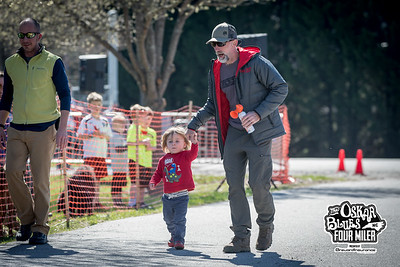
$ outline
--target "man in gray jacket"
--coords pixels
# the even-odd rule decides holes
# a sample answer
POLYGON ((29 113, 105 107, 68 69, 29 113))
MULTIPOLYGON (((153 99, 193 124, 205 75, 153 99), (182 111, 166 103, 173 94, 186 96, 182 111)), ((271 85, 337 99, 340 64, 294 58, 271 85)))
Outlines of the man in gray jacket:
POLYGON ((273 223, 275 211, 272 195, 269 191, 272 173, 271 140, 285 134, 285 131, 278 110, 288 93, 288 87, 285 81, 270 61, 261 56, 259 48, 253 47, 243 48, 239 46, 235 27, 226 23, 221 23, 214 28, 210 40, 205 44, 211 44, 218 59, 213 60, 208 79, 208 98, 205 104, 190 122, 188 126, 187 136, 190 136, 209 120, 214 117, 218 130, 219 146, 229 188, 229 196, 232 224, 231 228, 234 233, 232 241, 222 250, 227 253, 249 252, 250 248, 251 221, 250 210, 245 191, 244 182, 247 163, 249 161, 249 184, 252 190, 254 203, 258 216, 256 221, 259 226, 259 234, 256 245, 256 250, 266 250, 271 246, 272 242, 273 223), (237 106, 241 104, 246 114, 241 120, 234 116, 237 106), (247 131, 252 125, 255 129, 251 134, 247 131))

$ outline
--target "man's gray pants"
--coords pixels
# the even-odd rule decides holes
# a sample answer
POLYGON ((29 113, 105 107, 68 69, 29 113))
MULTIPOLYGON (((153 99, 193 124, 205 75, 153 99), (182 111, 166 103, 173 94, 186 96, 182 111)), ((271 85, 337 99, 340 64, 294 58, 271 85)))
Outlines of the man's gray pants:
POLYGON ((249 236, 251 227, 251 218, 249 204, 247 199, 244 185, 247 162, 249 162, 249 184, 253 194, 253 200, 256 211, 258 215, 256 222, 260 227, 267 226, 273 223, 275 211, 273 200, 270 190, 270 185, 272 173, 271 144, 271 140, 262 145, 256 145, 251 136, 244 130, 239 130, 229 126, 224 148, 223 163, 229 188, 229 200, 231 212, 232 226, 231 228, 237 237, 242 238, 249 236))

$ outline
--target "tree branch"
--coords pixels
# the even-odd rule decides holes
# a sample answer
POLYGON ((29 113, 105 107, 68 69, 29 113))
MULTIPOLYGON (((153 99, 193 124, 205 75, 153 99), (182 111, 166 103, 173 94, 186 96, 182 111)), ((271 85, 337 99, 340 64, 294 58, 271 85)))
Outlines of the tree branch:
POLYGON ((155 22, 155 27, 154 32, 155 30, 155 35, 156 51, 155 53, 156 57, 156 68, 157 76, 161 81, 161 73, 163 61, 162 49, 164 41, 164 37, 165 25, 166 18, 165 17, 160 19, 155 22))
POLYGON ((187 19, 196 9, 192 7, 188 7, 191 1, 186 0, 181 7, 180 11, 173 30, 170 41, 167 55, 165 61, 163 69, 163 73, 161 86, 159 88, 159 92, 160 96, 163 96, 167 88, 169 80, 172 74, 175 70, 175 67, 173 63, 176 53, 180 38, 181 34, 182 34, 184 25, 187 19))
MULTIPOLYGON (((144 84, 145 80, 144 74, 141 69, 136 59, 136 56, 132 46, 132 37, 133 39, 130 29, 130 21, 131 19, 129 13, 128 7, 124 6, 123 9, 124 32, 124 38, 125 44, 131 64, 132 64, 133 70, 134 75, 130 74, 133 76, 137 83, 139 88, 141 88, 141 85, 144 84)), ((132 70, 125 69, 130 73, 132 72, 132 70)))
POLYGON ((81 27, 83 31, 91 36, 98 42, 117 57, 118 60, 121 64, 127 71, 127 72, 135 78, 137 75, 133 69, 133 65, 117 50, 107 41, 103 39, 100 35, 96 33, 95 29, 94 29, 85 21, 80 18, 79 14, 75 13, 73 10, 62 4, 61 4, 57 1, 53 2, 57 8, 63 9, 65 14, 67 14, 81 27))

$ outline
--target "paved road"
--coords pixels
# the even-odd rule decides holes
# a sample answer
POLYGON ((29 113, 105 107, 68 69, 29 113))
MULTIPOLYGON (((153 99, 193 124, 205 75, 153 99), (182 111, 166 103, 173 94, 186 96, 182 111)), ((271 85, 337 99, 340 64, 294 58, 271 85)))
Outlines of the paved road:
POLYGON ((354 177, 349 182, 333 183, 273 193, 277 210, 273 246, 266 252, 256 251, 254 247, 258 229, 254 227, 251 242, 252 251, 250 253, 224 254, 221 249, 229 240, 232 234, 228 227, 230 222, 229 207, 227 202, 218 203, 189 209, 185 250, 179 251, 167 247, 168 234, 164 223, 160 214, 137 217, 99 224, 87 228, 49 236, 49 244, 40 246, 32 246, 15 242, 0 245, 0 266, 41 266, 45 265, 56 266, 86 265, 109 266, 399 266, 400 258, 399 249, 400 231, 400 174, 392 168, 390 172, 380 171, 380 176, 354 177), (339 204, 346 200, 355 203, 375 204, 381 217, 387 221, 387 228, 378 237, 378 244, 362 245, 378 249, 375 254, 339 253, 333 251, 337 247, 346 247, 346 245, 331 244, 331 237, 324 230, 324 217, 327 213, 327 207, 339 204))
MULTIPOLYGON (((347 158, 344 160, 345 172, 337 173, 339 165, 339 160, 335 158, 289 158, 289 175, 294 176, 308 174, 315 175, 342 176, 353 175, 356 169, 357 161, 355 158, 347 158)), ((362 161, 362 167, 365 175, 373 177, 386 177, 391 176, 400 177, 400 159, 390 159, 364 158, 362 161)), ((210 175, 216 175, 223 176, 224 172, 222 164, 217 164, 221 162, 219 159, 214 159, 213 164, 203 163, 202 160, 198 160, 193 166, 193 173, 200 173, 210 175)))

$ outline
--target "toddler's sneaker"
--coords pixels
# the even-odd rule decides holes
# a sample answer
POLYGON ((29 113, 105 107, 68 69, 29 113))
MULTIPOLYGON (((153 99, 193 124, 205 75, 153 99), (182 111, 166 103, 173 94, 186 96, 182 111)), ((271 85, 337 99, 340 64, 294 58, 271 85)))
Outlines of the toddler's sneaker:
POLYGON ((175 247, 175 243, 172 236, 171 236, 170 240, 168 242, 168 246, 171 247, 175 247))
POLYGON ((175 249, 179 250, 183 250, 184 249, 184 245, 183 242, 179 241, 178 240, 175 244, 175 249))

